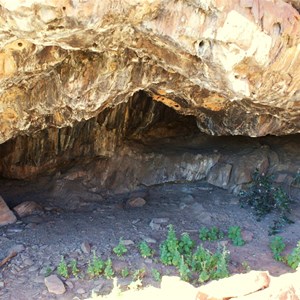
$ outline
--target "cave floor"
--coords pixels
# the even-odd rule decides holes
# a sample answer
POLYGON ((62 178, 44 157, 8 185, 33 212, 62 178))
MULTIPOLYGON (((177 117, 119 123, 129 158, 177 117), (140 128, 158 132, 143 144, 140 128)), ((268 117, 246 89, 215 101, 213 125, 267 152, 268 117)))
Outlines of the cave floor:
MULTIPOLYGON (((147 203, 142 207, 129 207, 124 204, 130 195, 125 194, 106 196, 87 193, 77 181, 72 181, 75 197, 71 206, 68 198, 59 200, 49 197, 50 191, 44 188, 47 178, 38 182, 1 181, 1 192, 10 207, 24 201, 35 201, 43 207, 43 213, 30 215, 19 219, 17 223, 0 228, 0 259, 4 258, 12 247, 23 245, 23 250, 1 268, 0 279, 0 299, 74 299, 87 299, 93 290, 100 294, 108 293, 112 287, 112 281, 102 278, 90 279, 85 274, 89 260, 93 255, 93 250, 104 259, 111 258, 117 275, 120 278, 120 270, 127 266, 131 274, 136 270, 144 268, 146 272, 143 282, 144 285, 158 285, 152 277, 151 271, 154 267, 162 274, 178 275, 174 268, 164 266, 158 262, 159 245, 166 237, 169 224, 173 224, 178 235, 186 231, 199 244, 201 243, 198 233, 202 226, 210 227, 215 226, 226 232, 229 226, 240 226, 247 241, 245 246, 239 247, 233 246, 226 237, 218 242, 204 242, 204 246, 212 250, 216 249, 219 243, 226 246, 230 252, 229 270, 232 274, 245 272, 250 268, 254 270, 267 270, 274 276, 291 271, 286 265, 275 261, 269 248, 270 236, 268 236, 268 229, 274 218, 273 214, 267 216, 259 223, 249 208, 241 208, 237 197, 221 189, 203 182, 163 184, 146 188, 141 192, 147 203), (77 260, 81 275, 77 278, 71 277, 65 281, 67 292, 62 295, 53 295, 48 292, 44 282, 45 277, 50 272, 55 273, 62 256, 68 261, 77 260), (136 246, 143 240, 150 241, 149 245, 155 249, 156 253, 153 259, 142 259, 136 246), (128 242, 128 251, 121 259, 112 252, 112 248, 117 245, 120 237, 128 242), (81 247, 84 242, 90 243, 92 252, 84 253, 81 247)), ((290 251, 300 239, 300 200, 299 189, 291 191, 294 200, 291 217, 296 223, 286 226, 281 234, 287 246, 286 251, 290 251)), ((132 276, 120 280, 119 284, 124 288, 132 281, 132 276)))

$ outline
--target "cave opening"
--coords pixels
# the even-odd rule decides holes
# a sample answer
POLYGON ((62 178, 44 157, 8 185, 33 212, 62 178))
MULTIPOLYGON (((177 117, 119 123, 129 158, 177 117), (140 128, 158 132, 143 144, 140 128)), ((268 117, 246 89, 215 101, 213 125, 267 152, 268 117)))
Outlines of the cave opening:
MULTIPOLYGON (((177 274, 177 270, 159 264, 160 245, 168 230, 168 225, 173 224, 178 234, 186 232, 195 240, 199 240, 199 230, 204 227, 208 228, 217 227, 225 234, 231 226, 239 226, 248 247, 237 249, 225 236, 221 242, 228 248, 233 258, 229 266, 230 273, 241 272, 245 261, 255 270, 265 269, 276 275, 286 272, 289 268, 271 260, 272 255, 268 252, 268 228, 275 216, 271 215, 257 223, 255 215, 240 206, 239 192, 252 182, 253 172, 257 169, 262 173, 273 174, 275 184, 283 186, 294 200, 291 217, 294 223, 288 226, 282 234, 292 244, 300 239, 300 222, 299 187, 294 180, 300 169, 300 158, 298 154, 300 143, 299 135, 281 137, 269 136, 258 138, 235 136, 210 136, 201 132, 197 126, 196 117, 182 114, 158 101, 154 101, 146 92, 138 91, 127 102, 103 109, 95 118, 79 122, 72 127, 44 129, 31 136, 19 136, 0 145, 0 195, 18 218, 17 222, 0 227, 1 257, 16 243, 25 245, 24 254, 6 266, 3 277, 7 280, 14 269, 22 273, 32 266, 43 276, 48 265, 52 273, 56 272, 62 255, 67 261, 76 260, 83 275, 82 286, 87 290, 93 286, 85 273, 94 251, 106 258, 112 257, 116 274, 126 265, 133 274, 136 269, 157 269, 161 273, 177 274), (156 256, 146 261, 139 255, 138 244, 146 240, 156 252, 156 256), (130 253, 122 260, 111 251, 122 237, 130 253), (32 265, 26 266, 26 259, 31 259, 32 265), (258 255, 264 259, 258 260, 258 255)), ((98 289, 104 293, 112 288, 112 284, 106 282, 98 289)), ((144 281, 155 285, 149 271, 144 281)), ((212 252, 218 248, 218 243, 208 246, 212 252)), ((72 296, 77 293, 70 287, 67 292, 72 296)), ((33 288, 25 292, 32 297, 33 288)))

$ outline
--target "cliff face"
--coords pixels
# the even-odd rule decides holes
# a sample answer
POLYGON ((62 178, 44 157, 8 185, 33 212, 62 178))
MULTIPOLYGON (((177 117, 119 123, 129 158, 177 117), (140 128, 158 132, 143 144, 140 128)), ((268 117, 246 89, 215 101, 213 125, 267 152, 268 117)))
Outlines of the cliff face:
POLYGON ((77 122, 93 118, 106 108, 128 101, 137 90, 145 91, 155 101, 162 102, 181 114, 195 116, 198 128, 203 132, 215 135, 237 135, 260 136, 269 134, 282 135, 300 132, 299 17, 299 1, 235 0, 216 0, 162 1, 154 0, 132 1, 103 0, 99 1, 83 0, 50 0, 46 1, 22 0, 11 1, 1 0, 0 23, 0 144, 19 135, 30 135, 44 128, 73 126, 77 122))

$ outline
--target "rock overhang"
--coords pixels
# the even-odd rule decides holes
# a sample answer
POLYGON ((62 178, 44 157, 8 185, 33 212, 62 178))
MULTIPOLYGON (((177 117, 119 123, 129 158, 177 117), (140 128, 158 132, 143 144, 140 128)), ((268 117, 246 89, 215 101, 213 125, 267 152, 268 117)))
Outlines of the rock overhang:
POLYGON ((111 107, 128 100, 139 90, 143 90, 155 100, 173 108, 180 114, 195 116, 200 130, 211 135, 242 135, 255 136, 292 134, 300 132, 300 82, 298 74, 299 38, 299 13, 291 4, 283 1, 215 1, 116 1, 112 0, 102 1, 18 1, 9 2, 2 0, 1 7, 0 78, 0 144, 23 133, 29 135, 44 128, 73 126, 76 122, 89 119, 96 116, 107 107, 111 107))

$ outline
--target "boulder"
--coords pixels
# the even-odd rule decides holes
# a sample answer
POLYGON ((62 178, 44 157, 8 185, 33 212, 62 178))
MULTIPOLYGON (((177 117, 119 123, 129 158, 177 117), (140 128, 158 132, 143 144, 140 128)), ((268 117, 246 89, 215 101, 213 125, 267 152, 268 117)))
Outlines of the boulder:
POLYGON ((16 216, 14 214, 9 208, 1 196, 0 197, 0 226, 11 224, 16 222, 17 220, 16 216))

